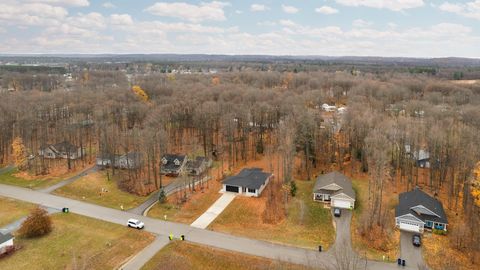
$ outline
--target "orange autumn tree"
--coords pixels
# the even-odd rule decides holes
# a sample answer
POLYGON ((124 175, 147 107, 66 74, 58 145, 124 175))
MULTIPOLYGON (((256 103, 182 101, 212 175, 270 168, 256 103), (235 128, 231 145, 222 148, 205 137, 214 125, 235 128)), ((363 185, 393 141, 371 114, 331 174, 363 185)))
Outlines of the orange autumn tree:
POLYGON ((13 155, 15 163, 15 164, 19 169, 23 169, 27 158, 26 149, 23 143, 23 141, 20 137, 16 137, 13 141, 12 143, 13 155))
POLYGON ((476 168, 474 169, 473 176, 473 181, 472 186, 471 193, 474 199, 474 203, 479 207, 480 207, 480 162, 478 162, 476 168))
POLYGON ((138 85, 134 85, 132 88, 132 90, 142 101, 147 102, 149 98, 145 91, 139 86, 138 85))

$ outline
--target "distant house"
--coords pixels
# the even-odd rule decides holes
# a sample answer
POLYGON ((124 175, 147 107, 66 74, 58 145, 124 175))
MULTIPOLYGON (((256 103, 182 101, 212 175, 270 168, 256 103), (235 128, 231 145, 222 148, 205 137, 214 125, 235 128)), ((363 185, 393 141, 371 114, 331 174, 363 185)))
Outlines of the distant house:
POLYGON ((399 194, 399 203, 396 208, 395 213, 395 226, 401 230, 422 233, 426 227, 426 229, 434 229, 447 231, 447 224, 448 226, 447 218, 442 205, 440 201, 417 188, 413 190, 399 194))
POLYGON ((323 104, 322 105, 322 110, 329 112, 333 112, 337 110, 337 107, 334 105, 329 105, 325 103, 323 104))
POLYGON ((13 248, 14 248, 14 236, 9 233, 6 234, 0 233, 0 255, 7 253, 13 248))
POLYGON ((274 174, 264 172, 259 168, 252 168, 248 169, 244 169, 238 174, 234 176, 227 177, 223 182, 222 192, 228 192, 237 193, 245 196, 254 197, 259 197, 266 186, 269 182, 273 175, 274 174))
POLYGON ((139 152, 130 152, 124 155, 116 155, 112 154, 104 153, 99 154, 96 158, 96 165, 100 167, 114 167, 120 169, 136 169, 140 168, 143 164, 143 154, 139 152))
POLYGON ((55 144, 45 145, 40 148, 38 152, 39 156, 43 156, 44 158, 53 159, 61 158, 64 159, 70 159, 74 160, 80 158, 85 154, 85 150, 80 147, 76 146, 71 143, 67 141, 63 141, 63 142, 55 144))
POLYGON ((163 156, 161 160, 162 164, 161 169, 161 173, 168 176, 175 176, 175 177, 182 173, 185 169, 185 166, 187 162, 187 157, 184 155, 171 154, 167 154, 163 156))
POLYGON ((430 168, 430 156, 429 152, 423 149, 421 149, 418 151, 414 151, 413 154, 412 154, 410 145, 405 145, 405 151, 415 162, 415 166, 422 168, 430 168))
POLYGON ((189 175, 196 176, 203 174, 212 164, 212 161, 206 157, 200 156, 195 158, 195 160, 188 160, 186 164, 186 169, 189 175))
POLYGON ((339 172, 333 172, 318 176, 315 184, 313 190, 313 200, 319 202, 330 203, 332 207, 342 208, 347 209, 353 209, 355 205, 356 196, 354 191, 352 187, 352 183, 350 179, 346 176, 339 172))
POLYGON ((139 152, 130 152, 128 153, 120 156, 114 157, 114 164, 116 168, 125 169, 131 169, 129 170, 141 168, 143 164, 143 154, 139 152))

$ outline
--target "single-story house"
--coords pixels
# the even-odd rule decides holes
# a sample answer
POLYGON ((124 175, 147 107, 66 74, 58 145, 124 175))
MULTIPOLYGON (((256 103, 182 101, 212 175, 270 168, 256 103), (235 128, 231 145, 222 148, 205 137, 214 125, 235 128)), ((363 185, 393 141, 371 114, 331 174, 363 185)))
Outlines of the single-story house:
POLYGON ((161 169, 161 174, 163 174, 169 176, 175 176, 175 177, 182 173, 185 169, 185 165, 186 165, 188 159, 187 159, 186 155, 171 154, 167 154, 162 157, 161 162, 162 162, 161 169))
POLYGON ((321 106, 323 110, 329 112, 333 112, 337 110, 337 107, 334 105, 328 105, 327 103, 323 103, 325 104, 321 104, 323 105, 321 106))
POLYGON ((234 176, 229 176, 223 181, 222 192, 228 192, 237 193, 245 196, 254 197, 259 197, 266 186, 269 182, 273 175, 274 174, 264 172, 259 168, 247 168, 242 170, 240 173, 234 176))
POLYGON ((356 194, 352 187, 352 182, 348 177, 337 171, 336 171, 318 176, 315 184, 313 190, 313 200, 320 202, 329 203, 333 207, 348 209, 353 209, 355 206, 356 194))
POLYGON ((140 168, 143 164, 143 154, 139 152, 130 152, 123 155, 119 155, 104 153, 100 153, 96 158, 96 165, 100 167, 111 167, 112 165, 116 168, 121 169, 136 169, 140 168))
POLYGON ((43 156, 44 158, 55 159, 57 158, 70 159, 74 160, 82 157, 85 153, 85 149, 78 147, 67 141, 63 141, 63 142, 55 144, 45 145, 40 148, 38 152, 39 156, 43 156))
POLYGON ((399 203, 396 208, 395 215, 396 227, 401 230, 422 233, 426 227, 426 229, 434 229, 447 231, 447 218, 442 205, 440 201, 424 192, 418 188, 416 188, 411 191, 402 193, 399 196, 399 203))
POLYGON ((111 165, 115 163, 116 155, 111 154, 107 153, 102 153, 102 152, 96 156, 96 165, 102 167, 110 167, 111 165))
POLYGON ((206 170, 208 168, 212 165, 212 160, 206 157, 200 156, 195 158, 195 160, 188 160, 186 164, 186 169, 189 175, 196 176, 203 174, 206 170))
POLYGON ((8 251, 14 247, 14 238, 12 234, 8 233, 6 234, 0 233, 0 255, 1 255, 8 252, 8 251))

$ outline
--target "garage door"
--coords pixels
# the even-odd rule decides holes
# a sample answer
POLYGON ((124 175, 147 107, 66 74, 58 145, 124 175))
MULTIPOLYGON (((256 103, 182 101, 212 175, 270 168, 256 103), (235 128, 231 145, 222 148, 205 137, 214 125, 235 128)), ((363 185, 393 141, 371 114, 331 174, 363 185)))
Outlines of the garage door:
POLYGON ((337 199, 332 199, 332 206, 335 207, 341 208, 350 209, 351 203, 351 202, 347 200, 337 199))
POLYGON ((238 186, 234 186, 226 185, 226 191, 231 192, 239 193, 239 188, 238 186))
POLYGON ((400 222, 399 226, 400 230, 408 231, 413 232, 420 232, 420 226, 418 224, 410 223, 400 222))

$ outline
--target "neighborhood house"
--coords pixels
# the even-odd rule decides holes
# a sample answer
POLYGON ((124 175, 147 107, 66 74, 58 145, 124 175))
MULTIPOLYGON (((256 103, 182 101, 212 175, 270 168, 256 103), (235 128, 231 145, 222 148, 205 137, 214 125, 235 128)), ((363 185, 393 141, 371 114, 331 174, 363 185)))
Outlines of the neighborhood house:
POLYGON ((0 255, 7 253, 13 249, 14 247, 14 237, 9 233, 6 234, 0 233, 0 255))
POLYGON ((48 145, 43 145, 38 152, 39 156, 43 156, 45 158, 52 159, 61 158, 66 159, 70 159, 74 160, 82 157, 86 150, 76 146, 67 141, 65 141, 60 143, 48 145))
POLYGON ((348 209, 353 209, 355 205, 355 198, 356 198, 354 190, 353 191, 351 180, 340 172, 333 172, 318 176, 313 191, 313 199, 320 202, 329 203, 333 207, 348 209))
POLYGON ((415 165, 418 167, 423 168, 430 168, 430 155, 428 151, 421 149, 418 151, 414 151, 412 155, 411 150, 411 149, 410 145, 405 145, 405 152, 409 155, 411 155, 411 158, 415 161, 415 165))
POLYGON ((251 168, 249 169, 244 169, 238 174, 234 176, 227 177, 223 182, 222 192, 228 192, 237 193, 245 196, 254 197, 259 197, 266 186, 274 175, 269 173, 264 172, 259 168, 251 168))
POLYGON ((96 165, 102 167, 109 167, 113 165, 115 168, 122 169, 136 169, 140 168, 143 164, 143 154, 139 152, 130 152, 124 155, 114 155, 103 153, 97 156, 96 161, 96 165))
POLYGON ((161 169, 161 173, 168 176, 175 176, 175 177, 182 173, 185 169, 185 166, 187 161, 187 157, 185 155, 169 154, 168 154, 163 156, 161 160, 162 164, 161 169))
POLYGON ((200 156, 195 158, 195 160, 188 160, 186 164, 186 169, 189 175, 196 176, 198 176, 202 174, 212 165, 212 161, 206 157, 200 156))
POLYGON ((396 226, 401 230, 422 233, 426 227, 428 229, 433 229, 446 231, 448 222, 441 202, 416 187, 414 190, 402 193, 399 196, 399 203, 396 208, 395 215, 396 226))

